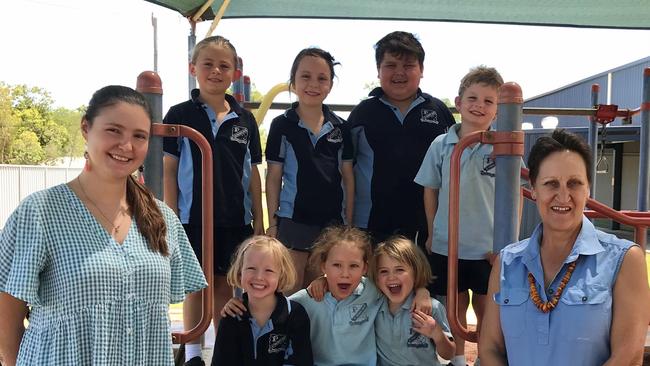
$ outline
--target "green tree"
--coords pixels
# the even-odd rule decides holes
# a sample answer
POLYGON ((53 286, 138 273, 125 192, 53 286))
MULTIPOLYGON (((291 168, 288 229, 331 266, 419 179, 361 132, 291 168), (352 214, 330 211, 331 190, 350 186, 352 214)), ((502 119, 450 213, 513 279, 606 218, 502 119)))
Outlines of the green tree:
POLYGON ((0 84, 0 163, 4 163, 8 162, 9 157, 14 134, 17 132, 17 120, 12 113, 11 99, 9 93, 9 89, 0 84))
POLYGON ((29 87, 25 85, 12 86, 0 82, 0 163, 29 164, 51 164, 58 158, 68 155, 79 156, 82 144, 78 131, 81 109, 72 111, 64 108, 53 109, 53 100, 47 90, 37 87, 29 87))
POLYGON ((66 130, 68 137, 68 141, 63 150, 63 156, 78 157, 83 156, 84 150, 85 142, 80 132, 80 121, 85 111, 85 107, 80 107, 75 110, 71 110, 66 108, 57 108, 52 113, 53 120, 55 121, 66 130))
POLYGON ((34 132, 25 130, 19 133, 16 139, 13 140, 10 157, 7 163, 14 164, 34 164, 37 162, 41 162, 45 160, 45 152, 39 142, 38 136, 34 132))

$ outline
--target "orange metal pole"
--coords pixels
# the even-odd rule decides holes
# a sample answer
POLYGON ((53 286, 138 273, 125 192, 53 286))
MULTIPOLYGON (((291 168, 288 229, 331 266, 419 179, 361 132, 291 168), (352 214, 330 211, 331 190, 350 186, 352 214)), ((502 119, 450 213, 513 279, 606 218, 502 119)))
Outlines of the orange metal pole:
POLYGON ((197 144, 202 154, 202 190, 203 194, 202 203, 202 248, 203 252, 202 267, 205 276, 208 283, 208 287, 202 290, 202 309, 201 318, 198 324, 192 329, 188 331, 172 333, 172 339, 173 343, 186 343, 197 338, 207 330, 210 324, 212 317, 212 298, 213 279, 213 192, 212 188, 213 168, 213 159, 210 146, 205 137, 195 130, 187 126, 179 125, 160 124, 156 123, 152 128, 153 134, 158 136, 173 137, 187 137, 197 144))
POLYGON ((448 256, 447 315, 451 329, 454 333, 471 342, 478 342, 478 332, 469 330, 460 323, 458 315, 458 251, 459 197, 460 163, 463 150, 476 142, 494 144, 494 154, 505 155, 523 155, 524 145, 524 133, 520 131, 513 132, 507 131, 500 132, 488 131, 474 133, 460 139, 452 151, 450 166, 449 197, 448 256))

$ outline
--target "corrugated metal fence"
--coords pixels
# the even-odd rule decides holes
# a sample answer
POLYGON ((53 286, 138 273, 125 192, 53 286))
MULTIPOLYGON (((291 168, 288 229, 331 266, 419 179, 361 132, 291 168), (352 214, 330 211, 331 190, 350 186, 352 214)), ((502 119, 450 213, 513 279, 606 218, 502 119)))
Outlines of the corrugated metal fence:
POLYGON ((15 208, 18 206, 19 202, 31 193, 63 183, 68 182, 79 174, 83 168, 16 165, 4 165, 0 164, 0 230, 4 227, 6 221, 15 208))

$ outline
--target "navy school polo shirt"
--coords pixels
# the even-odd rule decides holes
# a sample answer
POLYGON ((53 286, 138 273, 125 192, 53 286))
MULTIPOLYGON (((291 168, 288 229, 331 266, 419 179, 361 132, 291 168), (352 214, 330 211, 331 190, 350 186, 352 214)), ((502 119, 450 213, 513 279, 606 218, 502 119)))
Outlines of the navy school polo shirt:
POLYGON ((279 208, 276 214, 281 217, 289 218, 297 222, 310 225, 324 225, 342 222, 342 215, 344 208, 344 191, 342 187, 341 165, 343 161, 352 161, 352 148, 349 130, 343 120, 330 111, 327 106, 323 106, 324 123, 319 134, 314 134, 301 121, 296 111, 299 103, 294 103, 291 109, 272 120, 266 146, 266 159, 269 164, 278 163, 283 164, 282 187, 280 194, 279 208))
MULTIPOLYGON (((226 93, 225 97, 230 106, 230 112, 218 125, 215 113, 210 107, 199 100, 199 89, 194 89, 191 93, 191 99, 171 107, 162 123, 186 125, 196 130, 206 138, 212 149, 213 163, 214 227, 237 227, 250 224, 252 217, 252 199, 249 188, 252 165, 261 163, 261 148, 258 127, 254 117, 250 112, 240 107, 234 98, 226 93)), ((179 189, 178 208, 182 224, 201 226, 202 208, 202 188, 201 154, 197 145, 186 138, 169 137, 164 139, 163 146, 164 152, 178 159, 178 185, 179 189)))
MULTIPOLYGON (((247 310, 242 317, 226 317, 221 319, 216 336, 212 366, 280 366, 284 365, 309 366, 314 365, 310 336, 310 320, 304 308, 300 303, 287 299, 281 293, 276 293, 276 306, 266 324, 262 327, 256 324, 255 318, 247 310)), ((244 293, 243 298, 244 305, 248 308, 248 296, 244 293)))
POLYGON ((383 89, 377 88, 370 93, 370 98, 363 101, 354 108, 348 120, 351 130, 355 161, 355 193, 354 224, 359 227, 382 233, 392 233, 398 230, 425 230, 427 226, 423 202, 423 188, 413 182, 431 142, 439 135, 445 133, 455 122, 453 115, 442 101, 418 90, 416 98, 405 115, 383 98, 383 89))

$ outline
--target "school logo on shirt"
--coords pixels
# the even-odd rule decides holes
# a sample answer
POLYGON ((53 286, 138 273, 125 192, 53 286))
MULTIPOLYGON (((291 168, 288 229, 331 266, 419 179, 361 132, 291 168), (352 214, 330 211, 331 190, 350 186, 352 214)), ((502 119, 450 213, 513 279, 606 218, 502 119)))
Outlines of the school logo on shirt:
POLYGON ((368 305, 365 303, 361 304, 357 304, 350 307, 350 320, 349 325, 358 325, 364 323, 368 321, 368 315, 366 312, 368 305))
POLYGON ((241 126, 236 126, 236 125, 232 127, 232 129, 230 139, 235 142, 242 144, 247 144, 249 139, 249 135, 248 128, 241 126))
POLYGON ((494 172, 496 164, 496 163, 492 156, 490 155, 485 155, 483 158, 483 167, 481 170, 480 174, 482 175, 486 175, 491 177, 495 177, 495 172, 494 172))
POLYGON ((437 112, 434 110, 422 109, 421 112, 421 122, 437 124, 439 124, 437 112))
POLYGON ((410 348, 428 348, 429 346, 429 339, 421 334, 416 332, 411 329, 410 328, 410 333, 411 333, 408 339, 407 340, 407 347, 410 348))
POLYGON ((340 129, 341 128, 335 127, 327 136, 327 141, 333 143, 339 143, 343 141, 342 133, 340 129))
POLYGON ((269 341, 268 352, 269 354, 285 352, 288 346, 288 338, 286 334, 273 334, 272 332, 269 336, 269 341))

